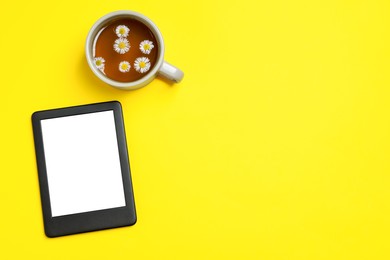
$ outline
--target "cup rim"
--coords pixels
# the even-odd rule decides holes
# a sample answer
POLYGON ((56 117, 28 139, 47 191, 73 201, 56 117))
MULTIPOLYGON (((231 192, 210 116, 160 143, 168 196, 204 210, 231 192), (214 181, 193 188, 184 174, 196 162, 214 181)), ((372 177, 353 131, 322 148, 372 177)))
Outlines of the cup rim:
POLYGON ((150 82, 157 74, 164 61, 164 44, 162 35, 157 26, 147 17, 140 13, 134 11, 126 10, 120 10, 118 11, 110 12, 97 20, 90 29, 86 39, 85 50, 88 65, 96 76, 104 82, 114 87, 122 89, 135 89, 140 88, 144 86, 150 82), (138 20, 148 27, 152 32, 158 41, 159 51, 156 63, 155 65, 149 73, 143 77, 135 81, 127 82, 120 82, 109 78, 94 66, 93 59, 93 55, 94 41, 96 36, 102 28, 112 20, 122 17, 127 17, 138 20))

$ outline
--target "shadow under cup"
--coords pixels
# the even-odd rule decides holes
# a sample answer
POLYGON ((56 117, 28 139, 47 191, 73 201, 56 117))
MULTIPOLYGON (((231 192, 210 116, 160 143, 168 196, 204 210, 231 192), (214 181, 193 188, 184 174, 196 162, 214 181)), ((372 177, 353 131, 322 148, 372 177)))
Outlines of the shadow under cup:
MULTIPOLYGON (((164 44, 162 36, 156 25, 148 18, 141 14, 131 11, 119 11, 107 14, 101 18, 93 25, 88 34, 85 48, 86 56, 89 66, 96 76, 109 85, 122 89, 137 89, 149 84, 158 74, 178 83, 183 77, 183 72, 175 67, 164 61, 164 44), (133 81, 123 82, 116 80, 105 75, 95 64, 95 54, 97 54, 96 43, 104 32, 106 28, 112 27, 124 21, 139 23, 138 24, 139 26, 132 31, 131 26, 128 36, 130 45, 132 42, 131 37, 137 33, 137 29, 142 31, 142 26, 148 29, 152 39, 155 40, 154 47, 149 54, 142 53, 139 45, 136 40, 130 47, 129 53, 126 57, 134 74, 137 67, 135 63, 137 58, 145 57, 148 58, 154 52, 154 64, 150 64, 150 69, 146 72, 144 76, 139 77, 133 81)), ((117 62, 110 64, 105 64, 105 66, 112 66, 118 69, 119 61, 124 54, 114 53, 115 59, 108 59, 117 62)), ((115 40, 110 40, 113 41, 106 49, 115 52, 113 44, 114 44, 115 40)), ((121 38, 114 34, 116 32, 109 32, 117 39, 121 38)))

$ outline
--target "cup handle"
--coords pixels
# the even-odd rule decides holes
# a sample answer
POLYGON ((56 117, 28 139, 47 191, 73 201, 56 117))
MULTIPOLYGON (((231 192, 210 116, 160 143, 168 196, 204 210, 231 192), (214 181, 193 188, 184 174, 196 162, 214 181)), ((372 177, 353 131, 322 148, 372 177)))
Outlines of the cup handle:
POLYGON ((184 75, 183 71, 165 61, 164 61, 158 73, 162 76, 172 81, 177 83, 181 81, 184 75))

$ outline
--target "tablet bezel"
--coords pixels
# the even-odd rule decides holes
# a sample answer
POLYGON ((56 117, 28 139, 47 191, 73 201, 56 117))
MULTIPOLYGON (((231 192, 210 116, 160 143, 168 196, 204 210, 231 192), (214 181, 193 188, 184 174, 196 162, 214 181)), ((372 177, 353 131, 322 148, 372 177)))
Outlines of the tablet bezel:
POLYGON ((98 103, 71 107, 39 111, 32 114, 32 121, 36 155, 40 190, 45 233, 49 237, 55 237, 98 230, 134 225, 136 222, 136 216, 133 192, 127 147, 123 118, 121 104, 117 101, 109 101, 111 102, 98 103), (123 184, 126 206, 60 216, 52 217, 47 173, 41 124, 41 120, 100 112, 113 110, 116 131, 123 184))

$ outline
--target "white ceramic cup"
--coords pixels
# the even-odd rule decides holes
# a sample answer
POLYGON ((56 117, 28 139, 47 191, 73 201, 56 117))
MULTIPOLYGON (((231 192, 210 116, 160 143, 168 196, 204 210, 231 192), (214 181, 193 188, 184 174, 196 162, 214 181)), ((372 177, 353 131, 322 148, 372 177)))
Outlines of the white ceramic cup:
POLYGON ((85 48, 86 56, 89 66, 95 75, 104 82, 116 88, 127 90, 134 90, 145 86, 153 80, 158 74, 174 82, 180 82, 185 74, 182 71, 174 66, 164 61, 164 42, 161 33, 155 24, 147 17, 137 12, 126 10, 111 12, 97 20, 90 30, 87 37, 85 48), (129 18, 137 20, 141 22, 149 28, 157 40, 158 48, 157 60, 155 65, 150 72, 139 80, 128 82, 120 82, 109 78, 105 75, 95 66, 94 62, 96 38, 99 32, 114 20, 120 19, 129 18))

